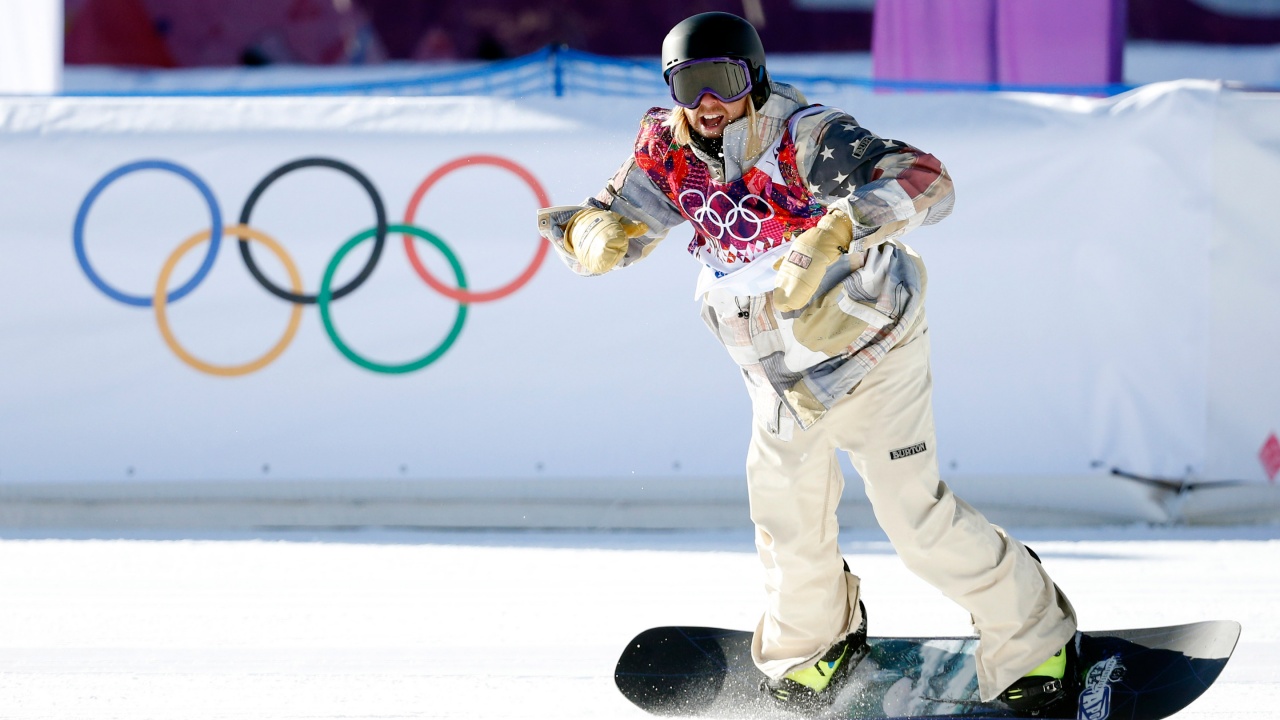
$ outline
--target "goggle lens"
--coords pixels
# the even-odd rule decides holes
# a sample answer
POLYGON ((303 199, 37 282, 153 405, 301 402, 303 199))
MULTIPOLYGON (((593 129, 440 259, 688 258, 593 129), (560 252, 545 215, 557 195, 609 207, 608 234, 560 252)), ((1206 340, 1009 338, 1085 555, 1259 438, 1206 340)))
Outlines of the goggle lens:
POLYGON ((676 66, 667 76, 674 103, 686 108, 696 108, 702 95, 710 93, 724 102, 732 102, 740 99, 751 92, 752 84, 748 67, 744 61, 731 58, 696 59, 676 66))

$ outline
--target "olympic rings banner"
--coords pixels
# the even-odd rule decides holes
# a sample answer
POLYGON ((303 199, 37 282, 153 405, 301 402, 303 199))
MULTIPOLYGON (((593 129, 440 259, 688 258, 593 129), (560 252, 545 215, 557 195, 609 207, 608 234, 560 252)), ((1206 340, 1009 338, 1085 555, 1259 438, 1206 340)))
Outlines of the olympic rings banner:
POLYGON ((510 171, 528 185, 540 208, 552 204, 544 188, 527 169, 505 158, 487 155, 469 155, 451 160, 428 175, 415 190, 404 213, 404 223, 389 226, 382 197, 366 175, 343 161, 322 157, 302 158, 282 164, 257 183, 244 203, 236 225, 224 225, 219 204, 208 184, 187 167, 165 160, 138 160, 111 170, 88 191, 76 215, 73 236, 76 259, 88 279, 108 297, 126 305, 153 308, 159 332, 173 354, 195 370, 213 375, 232 376, 256 372, 271 363, 288 347, 298 329, 303 305, 317 305, 327 336, 341 353, 354 364, 377 373, 402 373, 420 370, 438 359, 458 340, 471 303, 489 302, 509 296, 531 280, 547 255, 548 245, 535 234, 536 250, 529 265, 510 282, 489 290, 468 290, 464 271, 455 252, 434 233, 413 224, 417 209, 429 190, 449 174, 467 166, 491 166, 510 171), (103 279, 90 263, 86 249, 85 229, 93 203, 111 183, 129 174, 149 170, 167 171, 191 183, 208 206, 211 227, 188 238, 165 259, 151 296, 132 295, 119 290, 103 279), (447 336, 433 349, 416 360, 397 364, 378 363, 361 355, 344 342, 336 330, 330 308, 334 302, 352 293, 368 280, 380 260, 388 233, 401 233, 406 259, 426 285, 459 304, 447 336), (242 364, 220 365, 201 360, 180 345, 168 323, 167 308, 194 290, 207 276, 217 258, 223 236, 236 236, 243 265, 264 290, 293 305, 284 335, 264 355, 242 364), (270 235, 249 225, 253 209, 267 188, 286 174, 308 168, 330 168, 351 177, 369 197, 375 216, 375 225, 350 237, 329 260, 316 293, 306 294, 297 267, 286 250, 270 235), (281 288, 265 275, 252 256, 250 240, 268 249, 289 272, 290 289, 281 288), (414 239, 425 240, 447 259, 453 274, 454 286, 436 279, 417 254, 414 239), (333 288, 333 279, 341 261, 359 245, 371 239, 373 248, 356 276, 341 287, 333 288), (173 270, 184 255, 200 245, 206 246, 204 257, 193 276, 176 289, 169 290, 173 270))
MULTIPOLYGON (((639 117, 665 98, 0 98, 0 421, 0 482, 634 478, 740 478, 752 414, 737 366, 706 330, 690 297, 699 266, 684 250, 692 230, 685 224, 635 268, 587 280, 570 273, 535 232, 537 207, 578 203, 599 191, 631 151, 639 117)), ((1280 126, 1280 99, 1191 82, 1148 87, 1108 99, 966 94, 810 96, 814 101, 847 109, 872 131, 917 145, 943 159, 957 184, 953 216, 907 238, 926 262, 936 425, 944 476, 1092 476, 1116 468, 1139 475, 1265 481, 1280 477, 1280 385, 1269 361, 1280 342, 1259 330, 1280 322, 1269 192, 1280 172, 1273 129, 1280 126)), ((751 218, 721 209, 726 233, 751 234, 751 218)))
POLYGON ((740 471, 741 434, 704 434, 746 405, 733 367, 707 335, 689 295, 697 269, 677 246, 632 272, 588 281, 571 274, 536 231, 536 209, 593 196, 626 155, 644 101, 634 101, 622 123, 594 126, 542 109, 491 99, 112 100, 107 107, 94 100, 0 101, 0 158, 4 164, 0 267, 6 309, 0 309, 0 480, 183 480, 556 478, 649 475, 733 475, 740 471), (624 439, 643 431, 662 449, 624 439), (690 366, 719 368, 709 376, 687 372, 690 366))

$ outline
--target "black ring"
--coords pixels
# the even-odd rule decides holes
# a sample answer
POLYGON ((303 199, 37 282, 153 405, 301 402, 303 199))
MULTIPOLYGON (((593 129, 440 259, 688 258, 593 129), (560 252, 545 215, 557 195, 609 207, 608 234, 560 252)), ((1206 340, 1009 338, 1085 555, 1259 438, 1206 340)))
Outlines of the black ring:
MULTIPOLYGON (((248 226, 253 207, 270 184, 289 172, 306 167, 327 167, 343 172, 355 180, 366 190, 373 202, 376 218, 376 229, 372 253, 359 274, 348 283, 332 291, 332 299, 337 300, 358 288, 372 273, 380 258, 387 232, 386 211, 380 195, 369 179, 353 167, 343 162, 328 158, 315 157, 295 160, 281 166, 270 173, 252 190, 240 214, 239 223, 248 226)), ((238 237, 239 251, 250 273, 263 287, 277 297, 299 304, 316 304, 317 295, 297 294, 276 286, 262 273, 253 259, 248 239, 238 237)))

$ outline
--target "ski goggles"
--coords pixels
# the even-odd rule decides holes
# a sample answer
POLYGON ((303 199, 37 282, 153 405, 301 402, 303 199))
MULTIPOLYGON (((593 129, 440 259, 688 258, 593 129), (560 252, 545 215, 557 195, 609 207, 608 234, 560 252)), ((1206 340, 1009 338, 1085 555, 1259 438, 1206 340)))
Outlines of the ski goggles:
POLYGON ((701 96, 708 93, 725 102, 732 102, 747 96, 752 90, 751 76, 747 63, 740 59, 724 57, 690 60, 676 65, 667 75, 667 81, 674 102, 683 107, 692 109, 698 107, 701 96))

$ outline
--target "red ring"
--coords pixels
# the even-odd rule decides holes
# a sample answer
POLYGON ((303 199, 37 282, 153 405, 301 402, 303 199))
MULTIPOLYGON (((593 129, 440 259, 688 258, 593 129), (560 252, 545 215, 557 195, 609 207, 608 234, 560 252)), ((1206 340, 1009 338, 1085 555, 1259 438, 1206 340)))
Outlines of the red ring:
MULTIPOLYGON (((548 252, 548 244, 540 235, 537 252, 532 262, 521 274, 508 284, 492 290, 482 291, 470 291, 449 286, 436 279, 420 261, 412 238, 405 234, 403 242, 410 263, 418 275, 435 291, 459 302, 478 303, 496 300, 510 295, 527 283, 536 273, 548 252)), ((457 169, 470 165, 493 165, 510 171, 525 181, 535 193, 541 207, 551 206, 550 199, 535 177, 523 167, 507 159, 490 155, 470 155, 452 160, 431 173, 416 189, 407 207, 404 221, 405 225, 414 225, 413 218, 421 201, 430 188, 445 175, 457 169)))

